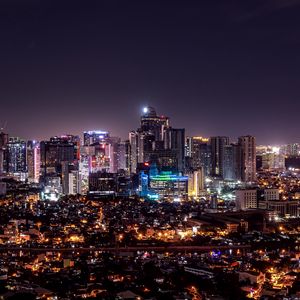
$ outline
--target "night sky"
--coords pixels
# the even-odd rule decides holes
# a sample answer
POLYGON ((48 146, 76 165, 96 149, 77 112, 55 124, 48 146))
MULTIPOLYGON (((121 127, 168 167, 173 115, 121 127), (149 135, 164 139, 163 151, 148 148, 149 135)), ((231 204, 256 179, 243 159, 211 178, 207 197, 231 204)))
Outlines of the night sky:
POLYGON ((40 139, 63 133, 80 134, 83 130, 102 129, 126 138, 129 130, 138 128, 141 110, 144 105, 154 106, 159 114, 169 115, 173 127, 185 127, 188 135, 227 135, 235 139, 238 135, 251 134, 257 136, 258 143, 300 142, 299 132, 300 92, 300 0, 258 0, 216 1, 212 0, 154 1, 106 0, 58 1, 2 0, 0 4, 0 100, 0 125, 7 121, 6 132, 25 138, 40 139))

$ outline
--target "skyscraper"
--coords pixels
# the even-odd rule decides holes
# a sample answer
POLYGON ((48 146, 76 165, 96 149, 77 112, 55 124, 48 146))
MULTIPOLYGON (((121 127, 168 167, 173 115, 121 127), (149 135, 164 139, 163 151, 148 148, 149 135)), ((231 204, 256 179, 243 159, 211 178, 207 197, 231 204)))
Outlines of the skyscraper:
POLYGON ((88 153, 91 168, 90 171, 92 172, 96 172, 104 170, 107 172, 116 173, 120 167, 121 162, 121 158, 119 157, 119 153, 121 141, 119 137, 111 137, 109 132, 100 130, 96 130, 92 131, 84 131, 84 154, 88 153), (89 149, 88 151, 87 146, 89 149))
POLYGON ((143 113, 141 117, 141 124, 140 131, 142 132, 146 132, 149 134, 153 135, 156 141, 162 141, 163 139, 163 132, 165 128, 169 127, 169 118, 165 116, 157 116, 155 109, 152 107, 148 106, 143 109, 143 113))
POLYGON ((44 177, 50 175, 56 175, 61 176, 62 170, 62 162, 67 162, 71 164, 77 164, 79 160, 80 154, 80 141, 78 136, 67 135, 65 136, 57 137, 53 137, 48 141, 43 141, 40 143, 41 159, 41 175, 44 177))
POLYGON ((239 144, 229 144, 231 145, 226 145, 224 148, 223 169, 223 179, 225 180, 236 181, 241 180, 241 163, 242 165, 241 158, 242 160, 241 152, 241 148, 239 144))
POLYGON ((249 135, 247 136, 243 136, 239 137, 238 142, 241 148, 241 154, 242 174, 241 172, 242 181, 247 182, 254 182, 256 179, 256 146, 255 137, 249 135))
POLYGON ((0 175, 5 171, 4 168, 4 159, 6 146, 8 142, 8 134, 7 134, 2 131, 0 133, 0 175))
POLYGON ((84 146, 88 146, 97 143, 101 143, 107 141, 109 138, 109 133, 106 131, 98 130, 95 130, 91 131, 84 131, 83 136, 84 136, 83 141, 84 146))
POLYGON ((185 135, 185 130, 172 128, 169 123, 169 118, 165 116, 158 116, 154 108, 152 107, 145 107, 142 114, 140 127, 135 131, 130 131, 129 136, 130 168, 131 172, 135 173, 139 164, 146 162, 155 162, 161 170, 165 168, 178 172, 183 172, 184 168, 184 157, 185 135))
POLYGON ((39 182, 40 172, 40 146, 38 142, 36 141, 28 141, 27 144, 27 165, 28 177, 28 181, 32 183, 37 183, 39 182))
POLYGON ((185 154, 184 148, 185 146, 185 129, 181 128, 181 129, 168 128, 164 130, 164 137, 165 149, 169 149, 173 152, 174 152, 176 159, 176 171, 183 172, 185 167, 185 160, 184 162, 185 154))
POLYGON ((8 142, 6 146, 5 155, 5 162, 6 166, 5 168, 7 173, 15 174, 26 173, 27 169, 26 160, 26 142, 17 137, 11 137, 8 142))
POLYGON ((191 158, 190 159, 190 168, 193 170, 199 170, 201 167, 203 170, 204 176, 207 176, 211 174, 211 146, 208 138, 198 137, 188 137, 186 140, 187 150, 186 155, 191 158))
POLYGON ((223 177, 224 154, 225 146, 229 144, 229 137, 221 136, 218 136, 210 138, 212 155, 212 174, 210 175, 214 176, 223 177))

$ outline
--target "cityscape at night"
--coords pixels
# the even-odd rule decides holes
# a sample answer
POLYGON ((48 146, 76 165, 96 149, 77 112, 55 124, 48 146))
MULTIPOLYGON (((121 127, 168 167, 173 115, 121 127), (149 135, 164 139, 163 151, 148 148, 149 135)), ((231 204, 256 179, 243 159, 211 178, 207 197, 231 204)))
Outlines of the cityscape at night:
POLYGON ((300 299, 300 138, 299 134, 300 0, 194 1, 190 0, 158 1, 77 1, 2 0, 0 4, 0 60, 1 64, 0 113, 0 300, 29 299, 61 300, 77 299, 174 300, 295 300, 300 299))

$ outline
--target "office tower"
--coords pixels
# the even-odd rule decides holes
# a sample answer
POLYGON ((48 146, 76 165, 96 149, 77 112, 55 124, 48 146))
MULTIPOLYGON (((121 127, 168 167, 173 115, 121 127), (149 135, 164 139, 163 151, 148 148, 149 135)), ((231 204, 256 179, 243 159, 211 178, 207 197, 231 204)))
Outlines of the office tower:
POLYGON ((223 169, 223 179, 226 180, 233 181, 237 181, 241 180, 241 161, 242 157, 241 152, 241 148, 239 144, 229 144, 231 145, 226 145, 224 148, 223 169))
POLYGON ((129 175, 134 172, 131 172, 131 147, 130 142, 131 141, 127 140, 124 142, 125 150, 125 170, 124 168, 126 175, 129 175))
POLYGON ((122 158, 124 161, 125 153, 126 152, 120 152, 121 150, 121 139, 118 137, 111 137, 109 138, 110 150, 110 154, 109 152, 110 158, 110 165, 109 172, 113 173, 117 173, 120 168, 120 164, 122 163, 122 158))
POLYGON ((80 154, 81 153, 80 157, 79 166, 80 187, 80 189, 82 194, 87 194, 88 190, 88 186, 90 169, 90 161, 89 152, 88 154, 89 147, 83 146, 81 148, 80 154))
POLYGON ((2 131, 0 133, 0 175, 3 174, 4 170, 4 164, 5 152, 6 146, 8 142, 8 134, 7 134, 2 131))
POLYGON ((62 170, 62 162, 67 162, 71 164, 77 164, 79 160, 80 156, 80 141, 78 136, 67 135, 65 136, 57 137, 53 137, 48 141, 43 141, 40 143, 41 161, 41 174, 44 178, 49 175, 56 175, 61 176, 62 170))
POLYGON ((143 114, 141 117, 141 126, 140 128, 141 132, 146 132, 149 134, 154 136, 156 142, 157 141, 162 141, 163 139, 163 133, 164 129, 169 127, 169 118, 165 116, 157 116, 155 109, 152 107, 148 106, 143 109, 143 114))
POLYGON ((243 190, 237 190, 235 191, 236 197, 236 205, 237 209, 242 210, 253 208, 258 208, 258 203, 257 190, 255 189, 247 189, 243 190))
POLYGON ((81 194, 81 183, 79 171, 75 170, 71 170, 68 175, 69 182, 68 185, 68 194, 74 195, 79 194, 81 194))
POLYGON ((225 146, 229 144, 229 137, 221 136, 215 136, 217 137, 212 137, 210 138, 211 148, 212 158, 211 156, 212 166, 212 176, 223 177, 224 153, 225 146))
POLYGON ((202 167, 205 177, 211 174, 211 146, 209 142, 209 139, 201 137, 188 137, 186 140, 186 156, 190 157, 190 168, 193 170, 197 170, 202 167))
POLYGON ((112 173, 102 172, 100 171, 95 173, 91 173, 89 176, 89 191, 95 191, 104 193, 109 194, 114 194, 116 193, 117 185, 116 174, 112 173))
POLYGON ((69 166, 69 162, 67 161, 62 161, 61 164, 61 177, 62 189, 62 193, 66 195, 69 193, 69 173, 70 169, 69 166))
POLYGON ((109 133, 105 131, 84 131, 84 148, 85 156, 88 156, 90 167, 90 172, 106 171, 107 172, 116 173, 119 167, 119 163, 121 163, 119 149, 121 141, 119 137, 111 137, 109 133))
POLYGON ((109 133, 105 131, 97 130, 93 130, 95 131, 84 131, 84 138, 83 142, 84 146, 88 146, 93 144, 98 143, 106 142, 109 138, 109 133))
POLYGON ((38 142, 36 141, 28 141, 27 144, 27 165, 28 177, 28 181, 31 183, 37 183, 39 182, 40 172, 40 146, 38 142))
POLYGON ((188 173, 188 193, 189 197, 198 198, 199 198, 201 191, 205 190, 204 189, 204 172, 203 168, 198 169, 200 170, 195 170, 188 173))
POLYGON ((240 136, 238 140, 238 144, 240 145, 241 149, 242 159, 241 157, 242 170, 241 177, 243 182, 254 182, 256 179, 256 148, 255 137, 251 136, 240 136))
POLYGON ((292 143, 294 144, 290 144, 286 145, 285 155, 290 156, 299 156, 300 154, 300 144, 298 143, 292 143))
POLYGON ((70 194, 76 194, 80 192, 81 190, 80 173, 78 169, 78 163, 74 164, 67 161, 63 161, 61 164, 62 169, 61 174, 62 190, 63 194, 67 195, 70 194))
POLYGON ((185 159, 184 161, 185 153, 185 129, 180 129, 168 128, 164 130, 164 143, 165 149, 169 149, 175 154, 176 160, 175 170, 178 172, 183 172, 185 167, 185 159))
POLYGON ((284 156, 281 154, 276 153, 272 152, 266 152, 268 153, 264 153, 261 155, 262 163, 261 168, 265 170, 280 169, 284 169, 284 156))
POLYGON ((129 167, 130 173, 135 173, 137 169, 138 159, 138 133, 134 131, 131 131, 129 134, 129 145, 128 149, 129 163, 129 167))
POLYGON ((56 176, 52 176, 50 177, 46 177, 44 181, 44 188, 42 193, 42 199, 44 200, 57 201, 62 195, 62 191, 61 178, 56 176))
POLYGON ((5 153, 5 164, 6 164, 5 168, 7 173, 16 174, 26 173, 27 169, 26 160, 26 142, 17 137, 11 137, 8 142, 6 146, 5 153))
POLYGON ((182 176, 175 174, 170 171, 163 171, 158 174, 153 176, 150 176, 150 180, 149 184, 150 190, 153 194, 158 196, 158 199, 162 199, 166 200, 175 201, 187 200, 188 194, 188 176, 182 176))
POLYGON ((169 118, 164 116, 158 116, 154 108, 150 107, 146 107, 143 111, 140 128, 135 131, 131 131, 129 134, 130 170, 133 173, 137 172, 138 164, 142 164, 145 162, 153 162, 157 164, 160 169, 166 169, 178 172, 184 172, 184 162, 185 130, 172 128, 169 123, 169 118))
POLYGON ((122 142, 124 141, 117 143, 116 158, 116 163, 117 171, 122 170, 124 170, 126 174, 129 174, 128 169, 128 148, 129 144, 128 141, 122 142))

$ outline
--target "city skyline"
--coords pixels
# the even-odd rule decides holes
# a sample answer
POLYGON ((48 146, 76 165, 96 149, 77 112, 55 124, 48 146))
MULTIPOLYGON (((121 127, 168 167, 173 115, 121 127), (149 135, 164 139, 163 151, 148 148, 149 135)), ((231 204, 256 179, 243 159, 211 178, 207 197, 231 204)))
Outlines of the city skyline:
POLYGON ((24 4, 17 1, 2 1, 1 6, 2 13, 0 25, 2 80, 0 95, 2 106, 0 115, 1 127, 7 120, 7 131, 14 135, 29 138, 44 139, 54 134, 69 132, 77 134, 83 130, 96 128, 105 129, 124 138, 129 130, 136 127, 139 114, 144 105, 153 105, 160 113, 168 113, 177 128, 187 128, 187 135, 226 135, 233 137, 248 134, 256 136, 259 143, 278 144, 298 141, 299 79, 299 44, 297 40, 300 31, 299 10, 299 1, 276 1, 237 1, 215 4, 207 2, 184 1, 172 1, 172 6, 167 3, 133 1, 125 4, 117 1, 107 3, 92 1, 84 5, 79 1, 66 2, 28 1, 24 4))
MULTIPOLYGON (((1 131, 9 135, 9 137, 17 137, 22 140, 35 141, 41 141, 46 140, 52 137, 58 137, 62 136, 71 135, 78 136, 83 142, 84 133, 91 131, 101 131, 109 133, 112 136, 119 137, 124 141, 128 139, 130 132, 135 129, 133 128, 128 129, 127 134, 128 135, 122 136, 113 133, 108 127, 94 128, 84 128, 79 132, 67 132, 62 129, 58 133, 52 132, 49 136, 43 135, 39 138, 31 137, 29 132, 27 136, 22 136, 17 133, 16 134, 12 134, 7 127, 7 120, 3 123, 5 124, 0 126, 1 131)), ((224 136, 229 138, 229 141, 232 142, 236 141, 238 137, 243 136, 249 136, 252 134, 247 133, 236 136, 231 136, 228 134, 217 134, 208 136, 204 134, 198 134, 192 135, 188 134, 189 130, 183 126, 186 131, 186 137, 201 137, 205 138, 220 137, 224 136)), ((289 144, 294 144, 299 143, 299 139, 294 141, 290 141, 274 144, 276 143, 268 143, 260 142, 256 145, 267 146, 272 146, 274 147, 289 144)), ((141 118, 143 114, 145 109, 153 106, 143 106, 140 110, 139 118, 141 118)), ((167 114, 159 114, 157 115, 165 116, 172 120, 172 123, 177 123, 167 114)), ((138 118, 136 122, 138 125, 138 118)))
POLYGON ((0 5, 0 234, 0 299, 10 300, 143 299, 163 300, 300 299, 300 137, 299 132, 300 88, 300 0, 233 0, 229 1, 193 0, 88 0, 1 0, 0 5))

